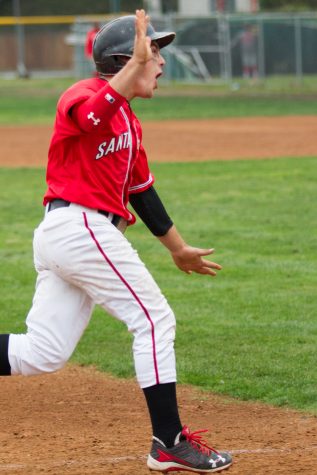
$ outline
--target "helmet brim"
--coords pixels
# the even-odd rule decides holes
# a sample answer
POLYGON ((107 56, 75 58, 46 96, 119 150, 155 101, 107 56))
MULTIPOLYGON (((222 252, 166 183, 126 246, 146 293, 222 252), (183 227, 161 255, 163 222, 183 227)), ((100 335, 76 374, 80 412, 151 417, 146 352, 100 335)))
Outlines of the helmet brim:
POLYGON ((160 48, 160 49, 165 47, 169 45, 175 38, 176 34, 175 32, 155 32, 150 36, 151 38, 151 40, 156 42, 160 48))

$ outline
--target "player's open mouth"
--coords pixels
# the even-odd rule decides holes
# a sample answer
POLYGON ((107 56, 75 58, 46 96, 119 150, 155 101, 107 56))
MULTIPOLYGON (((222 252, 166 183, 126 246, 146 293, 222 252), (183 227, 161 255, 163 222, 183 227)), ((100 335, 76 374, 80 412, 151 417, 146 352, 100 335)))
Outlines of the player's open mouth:
POLYGON ((161 76, 162 76, 163 73, 161 72, 156 75, 156 79, 157 79, 161 76))

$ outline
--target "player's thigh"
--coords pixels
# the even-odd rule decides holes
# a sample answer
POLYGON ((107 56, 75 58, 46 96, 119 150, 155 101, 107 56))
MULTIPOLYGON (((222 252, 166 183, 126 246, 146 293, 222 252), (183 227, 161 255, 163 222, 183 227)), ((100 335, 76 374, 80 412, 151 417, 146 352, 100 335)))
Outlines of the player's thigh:
POLYGON ((86 264, 80 277, 83 281, 84 288, 94 301, 102 306, 110 313, 126 323, 132 332, 150 325, 151 319, 157 326, 161 320, 168 318, 174 325, 174 316, 168 304, 159 287, 131 244, 116 228, 112 227, 111 233, 105 233, 102 228, 95 226, 91 223, 90 228, 92 236, 91 258, 88 251, 85 257, 86 264), (95 258, 91 259, 94 254, 95 258))
POLYGON ((37 233, 35 244, 36 255, 46 268, 49 268, 63 279, 86 292, 93 301, 103 307, 110 313, 126 323, 131 331, 148 331, 151 321, 158 325, 161 319, 168 317, 172 321, 173 315, 162 293, 129 241, 104 217, 97 213, 77 213, 57 210, 48 215, 37 233))

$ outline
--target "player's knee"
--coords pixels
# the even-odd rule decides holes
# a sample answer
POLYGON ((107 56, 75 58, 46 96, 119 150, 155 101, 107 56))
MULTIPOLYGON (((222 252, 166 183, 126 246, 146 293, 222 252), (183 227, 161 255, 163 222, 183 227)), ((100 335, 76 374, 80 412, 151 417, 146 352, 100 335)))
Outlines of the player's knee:
POLYGON ((154 335, 155 344, 162 346, 169 346, 174 344, 176 327, 176 321, 174 313, 168 305, 165 309, 155 316, 151 315, 152 318, 148 320, 148 325, 143 325, 143 327, 137 328, 134 332, 134 344, 133 346, 135 350, 148 347, 149 349, 153 344, 153 337, 154 335))
POLYGON ((55 372, 63 368, 68 360, 64 357, 62 355, 58 356, 56 356, 53 358, 46 355, 42 355, 36 359, 33 366, 33 374, 35 375, 55 372))
POLYGON ((170 307, 167 307, 165 312, 162 312, 161 316, 155 323, 155 329, 158 334, 160 334, 162 339, 166 339, 170 341, 175 339, 176 321, 175 315, 170 307))
POLYGON ((36 375, 56 372, 64 367, 70 356, 68 352, 63 349, 48 343, 45 346, 41 340, 41 343, 31 338, 27 350, 22 357, 21 366, 21 374, 26 375, 36 375))

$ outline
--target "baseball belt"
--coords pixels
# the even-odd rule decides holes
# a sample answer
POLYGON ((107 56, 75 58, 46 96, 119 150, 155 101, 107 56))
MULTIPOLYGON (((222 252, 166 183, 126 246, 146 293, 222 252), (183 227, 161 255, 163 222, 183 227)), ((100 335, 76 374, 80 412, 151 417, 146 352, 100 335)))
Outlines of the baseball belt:
MULTIPOLYGON (((96 210, 98 213, 108 218, 113 225, 121 232, 124 233, 127 227, 127 222, 124 218, 119 215, 114 214, 110 212, 102 210, 96 210)), ((65 207, 69 207, 72 203, 68 201, 61 199, 54 199, 48 204, 47 211, 48 212, 52 211, 59 208, 65 207)))

